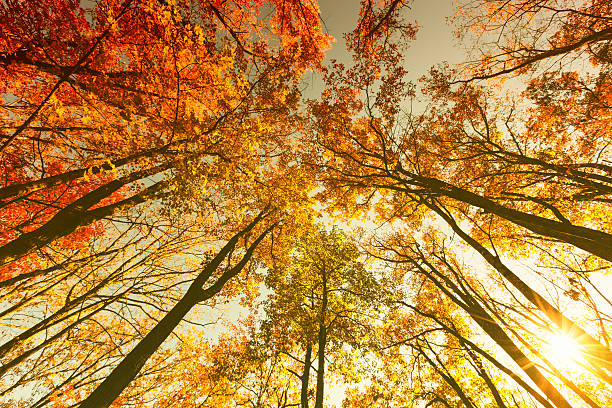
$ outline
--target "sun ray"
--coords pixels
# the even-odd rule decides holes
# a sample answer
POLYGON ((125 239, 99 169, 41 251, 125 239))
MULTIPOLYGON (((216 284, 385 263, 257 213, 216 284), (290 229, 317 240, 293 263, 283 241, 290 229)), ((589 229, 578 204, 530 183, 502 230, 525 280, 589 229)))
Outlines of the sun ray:
POLYGON ((569 369, 576 365, 579 360, 583 358, 580 344, 578 342, 574 337, 566 333, 556 333, 549 335, 545 342, 546 344, 544 354, 546 358, 559 368, 569 369))

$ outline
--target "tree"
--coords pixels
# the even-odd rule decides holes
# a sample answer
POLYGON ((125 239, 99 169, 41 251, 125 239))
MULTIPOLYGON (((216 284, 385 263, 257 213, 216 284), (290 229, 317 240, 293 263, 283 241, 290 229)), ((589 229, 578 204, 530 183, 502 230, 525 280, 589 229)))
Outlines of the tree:
MULTIPOLYGON (((509 300, 501 296, 503 291, 497 290, 495 299, 488 294, 493 288, 490 282, 487 288, 477 282, 484 278, 483 273, 467 270, 458 263, 444 241, 439 241, 432 232, 427 232, 419 241, 407 244, 411 238, 398 234, 379 246, 383 256, 396 263, 398 269, 405 272, 412 271, 423 278, 410 278, 413 287, 418 289, 399 296, 397 302, 410 311, 400 318, 394 317, 398 324, 386 330, 383 351, 400 347, 411 347, 416 353, 414 365, 421 357, 451 387, 465 406, 472 406, 483 398, 473 384, 478 380, 500 407, 505 404, 503 395, 510 391, 499 376, 506 375, 521 388, 544 406, 572 406, 559 385, 546 379, 542 368, 551 373, 588 405, 595 407, 604 402, 595 394, 586 391, 585 385, 607 380, 595 371, 588 381, 577 377, 578 385, 568 378, 542 352, 538 343, 529 343, 528 337, 542 336, 542 331, 551 329, 545 324, 535 324, 535 330, 530 332, 531 323, 523 321, 521 325, 515 324, 515 319, 531 315, 533 323, 537 322, 536 315, 509 300), (476 323, 487 336, 516 363, 542 392, 546 397, 541 395, 512 371, 513 367, 498 360, 499 353, 485 351, 491 345, 473 332, 469 321, 476 323), (477 379, 466 379, 466 372, 473 371, 477 379), (439 295, 452 301, 449 305, 442 300, 434 301, 439 295), (464 358, 468 366, 455 365, 464 358), (449 345, 439 349, 447 340, 449 345), (451 336, 443 342, 441 337, 451 336), (539 360, 547 366, 541 367, 539 360)), ((385 356, 385 364, 393 364, 398 357, 385 356)), ((414 398, 421 398, 421 394, 417 392, 414 398)))
MULTIPOLYGON (((600 382, 609 379, 610 350, 604 325, 595 328, 588 322, 577 323, 560 312, 560 308, 534 290, 507 267, 502 259, 527 258, 533 254, 550 267, 571 273, 572 257, 585 260, 581 271, 609 268, 612 240, 607 216, 610 188, 606 145, 607 113, 602 112, 602 121, 587 116, 586 112, 602 109, 604 89, 572 72, 534 78, 525 94, 536 102, 535 107, 519 97, 511 99, 497 92, 491 85, 501 85, 506 67, 491 70, 488 87, 473 83, 484 75, 473 74, 468 82, 458 82, 452 69, 432 69, 423 92, 433 101, 425 113, 401 113, 400 105, 407 88, 397 89, 399 81, 389 66, 398 60, 396 55, 372 56, 353 46, 356 67, 346 69, 338 65, 327 77, 328 87, 321 101, 310 104, 315 128, 312 133, 313 151, 324 153, 313 157, 312 163, 329 189, 319 196, 349 214, 359 211, 364 214, 374 207, 391 228, 402 224, 415 229, 434 223, 445 223, 493 266, 522 296, 560 330, 570 327, 584 344, 591 368, 600 382), (368 64, 389 75, 355 75, 353 69, 365 70, 368 64)), ((583 23, 605 33, 602 7, 598 17, 562 6, 531 2, 475 2, 491 12, 486 16, 504 33, 513 22, 532 24, 531 12, 535 9, 558 20, 567 18, 566 30, 583 13, 583 23), (523 7, 515 14, 516 3, 523 7)), ((516 50, 513 71, 546 58, 539 48, 506 43, 502 34, 499 44, 516 50), (521 59, 526 48, 530 56, 521 59)), ((541 24, 541 31, 534 31, 540 40, 550 34, 552 44, 562 37, 555 24, 547 25, 549 21, 534 19, 533 24, 541 24)), ((553 56, 580 49, 586 43, 598 48, 609 39, 605 34, 597 39, 584 37, 584 41, 569 50, 560 45, 553 56)), ((563 407, 569 405, 551 382, 547 396, 563 407)), ((600 59, 592 62, 599 82, 605 81, 607 66, 600 59)), ((513 336, 522 328, 518 318, 510 329, 513 336)), ((518 348, 508 351, 520 360, 525 353, 518 348)), ((489 312, 474 310, 471 316, 476 320, 489 312)), ((488 334, 499 340, 504 336, 496 328, 488 334)), ((488 54, 486 58, 500 61, 506 58, 488 54)), ((564 385, 580 393, 580 389, 563 380, 564 385)), ((399 250, 401 243, 395 242, 389 250, 399 250)), ((492 308, 498 298, 484 301, 492 308)), ((518 340, 528 349, 529 341, 518 340)), ((535 374, 547 382, 546 374, 535 374)), ((467 305, 473 294, 462 300, 467 305)), ((417 350, 422 357, 426 349, 417 350)))
POLYGON ((470 75, 472 80, 492 78, 506 74, 527 72, 543 61, 557 57, 561 58, 571 53, 586 53, 591 62, 597 65, 610 63, 609 52, 610 29, 608 19, 610 11, 609 6, 605 1, 596 0, 573 4, 553 1, 539 2, 528 0, 505 2, 498 1, 488 2, 478 0, 462 2, 456 15, 457 35, 461 37, 474 35, 483 39, 475 45, 480 48, 482 59, 466 65, 476 75, 470 75), (496 38, 496 41, 485 41, 490 38, 496 38), (468 26, 471 30, 462 30, 468 26))
MULTIPOLYGON (((304 199, 311 184, 289 157, 296 147, 287 135, 301 124, 297 111, 300 75, 307 69, 318 69, 330 37, 322 33, 315 4, 283 1, 277 3, 186 1, 181 2, 129 1, 121 2, 76 3, 10 2, 2 6, 1 68, 3 104, 2 111, 4 140, 1 144, 4 178, 1 190, 3 226, 0 250, 3 286, 16 304, 4 310, 4 317, 21 328, 4 332, 3 372, 24 372, 36 357, 54 366, 52 350, 74 335, 89 336, 84 328, 102 315, 114 314, 135 329, 126 342, 117 340, 106 357, 94 352, 90 355, 108 370, 118 362, 117 356, 131 346, 176 302, 187 311, 194 300, 179 302, 195 273, 189 266, 173 267, 177 254, 197 255, 230 241, 245 228, 245 222, 274 200, 274 218, 259 233, 283 217, 283 213, 304 199), (113 245, 92 253, 104 241, 113 245), (261 5, 269 14, 257 17, 261 5)), ((91 373, 96 380, 106 372, 87 360, 65 386, 93 387, 79 377, 91 373)), ((245 266, 241 264, 224 276, 215 268, 207 272, 217 278, 212 295, 245 266)), ((14 382, 9 388, 42 378, 34 373, 14 382)), ((166 323, 153 332, 173 329, 178 322, 166 323)), ((226 257, 230 263, 241 251, 237 248, 226 257)), ((108 327, 122 327, 111 318, 108 327)), ((180 320, 183 314, 175 311, 170 314, 180 320)), ((149 352, 156 349, 148 338, 149 352)))
POLYGON ((322 61, 332 38, 324 33, 316 3, 297 0, 118 0, 91 2, 10 1, 0 7, 0 176, 0 399, 16 406, 176 406, 323 407, 330 380, 337 378, 348 388, 343 406, 539 407, 606 406, 612 382, 609 300, 594 276, 609 271, 612 260, 610 134, 610 5, 603 1, 527 0, 459 2, 455 21, 460 36, 475 53, 464 65, 434 67, 418 86, 406 80, 409 65, 404 53, 418 26, 410 20, 409 1, 362 1, 355 30, 344 37, 353 61, 322 61), (310 70, 323 75, 325 86, 320 99, 301 100, 302 75, 310 70), (219 312, 223 303, 247 307, 250 317, 222 333, 218 324, 232 326, 219 312), (576 341, 574 360, 566 365, 548 350, 555 337, 576 341), (360 234, 311 226, 316 216, 330 223, 365 225, 360 234), (421 111, 404 111, 417 98, 429 102, 421 111))
POLYGON ((317 10, 297 2, 278 2, 282 9, 268 20, 252 18, 259 6, 248 2, 179 2, 131 1, 93 4, 88 9, 68 0, 60 5, 13 2, 2 7, 6 35, 2 45, 3 77, 9 85, 1 92, 15 96, 15 101, 7 100, 2 112, 7 129, 12 129, 2 146, 8 179, 2 191, 7 216, 0 256, 2 264, 13 262, 85 226, 133 206, 163 197, 173 190, 174 203, 197 202, 204 196, 200 182, 221 181, 217 175, 232 176, 234 183, 261 173, 261 164, 269 164, 270 155, 290 148, 284 137, 288 126, 294 125, 298 81, 304 70, 318 67, 328 38, 318 30, 317 10), (155 177, 156 184, 143 187, 148 177, 155 177), (90 178, 102 172, 108 173, 91 184, 90 178), (273 118, 279 125, 273 128, 267 125, 273 118), (250 160, 255 153, 262 160, 250 160), (273 35, 263 35, 268 27, 273 35), (134 192, 123 200, 126 191, 134 192))
POLYGON ((265 326, 271 333, 271 341, 278 342, 281 350, 290 355, 296 348, 291 348, 292 343, 298 345, 305 353, 303 359, 294 357, 303 367, 302 374, 293 372, 301 381, 300 406, 306 408, 308 404, 310 369, 313 362, 312 354, 316 353, 317 366, 316 377, 315 408, 323 407, 325 384, 325 363, 329 356, 342 351, 343 346, 348 345, 355 349, 362 347, 373 317, 376 313, 376 306, 380 300, 376 298, 378 284, 371 272, 359 260, 360 254, 357 248, 346 235, 335 229, 328 232, 317 227, 304 232, 295 242, 291 256, 287 264, 276 268, 267 275, 266 284, 273 292, 266 306, 266 318, 265 326))

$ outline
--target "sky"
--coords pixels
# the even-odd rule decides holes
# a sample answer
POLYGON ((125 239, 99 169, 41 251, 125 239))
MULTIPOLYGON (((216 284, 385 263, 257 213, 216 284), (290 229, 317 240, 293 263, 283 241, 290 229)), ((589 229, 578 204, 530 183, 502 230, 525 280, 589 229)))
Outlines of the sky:
MULTIPOLYGON (((416 22, 419 28, 415 40, 405 54, 406 65, 409 71, 408 79, 414 81, 426 74, 431 66, 446 61, 452 64, 465 60, 466 56, 459 46, 452 33, 452 28, 446 21, 454 13, 452 0, 415 0, 407 13, 409 21, 416 22)), ((331 50, 327 51, 326 62, 335 59, 341 62, 350 62, 350 56, 346 50, 342 33, 351 32, 356 25, 360 4, 359 0, 320 0, 319 4, 322 19, 327 30, 336 40, 331 50)), ((304 92, 307 97, 316 98, 321 90, 321 83, 315 75, 311 75, 306 81, 307 87, 304 92)))

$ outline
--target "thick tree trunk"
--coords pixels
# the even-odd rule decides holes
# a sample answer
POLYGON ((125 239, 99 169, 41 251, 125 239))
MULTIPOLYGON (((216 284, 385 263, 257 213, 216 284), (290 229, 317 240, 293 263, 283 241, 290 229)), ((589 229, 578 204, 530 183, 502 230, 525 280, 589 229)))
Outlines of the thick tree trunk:
POLYGON ((471 308, 468 312, 481 328, 504 350, 550 400, 556 406, 560 408, 571 408, 571 406, 560 392, 556 388, 553 384, 549 382, 532 361, 516 346, 512 340, 484 309, 479 306, 471 308))
POLYGON ((151 169, 143 170, 110 182, 92 191, 61 210, 45 224, 35 230, 23 234, 12 241, 0 247, 0 266, 5 265, 29 253, 73 232, 79 227, 84 226, 131 206, 141 203, 150 199, 160 190, 167 186, 167 182, 159 182, 149 187, 140 193, 114 204, 88 211, 88 209, 124 186, 132 182, 168 169, 172 165, 170 163, 151 169))
POLYGON ((121 393, 136 376, 149 358, 173 331, 194 305, 215 295, 229 279, 239 273, 250 259, 255 249, 273 227, 266 229, 251 245, 239 263, 225 273, 212 285, 204 291, 202 287, 229 253, 233 250, 239 238, 251 230, 265 215, 259 214, 252 223, 233 237, 227 243, 195 279, 183 297, 161 321, 152 329, 120 363, 102 383, 81 403, 80 408, 107 408, 121 393))
POLYGON ((525 228, 537 234, 559 240, 573 245, 597 256, 612 262, 612 235, 585 227, 557 221, 508 208, 484 197, 458 187, 449 184, 437 179, 421 176, 399 168, 400 173, 407 176, 408 180, 403 180, 410 192, 410 185, 420 186, 433 192, 480 208, 525 228))
POLYGON ((113 371, 96 389, 89 397, 82 402, 81 408, 108 407, 120 394, 127 385, 133 380, 149 358, 166 339, 178 325, 184 317, 199 300, 199 290, 192 290, 187 293, 172 309, 138 344, 121 362, 113 371))
POLYGON ((312 344, 309 342, 306 346, 306 353, 304 359, 304 367, 303 372, 301 378, 301 395, 300 393, 301 408, 308 408, 308 390, 310 373, 312 354, 312 344))

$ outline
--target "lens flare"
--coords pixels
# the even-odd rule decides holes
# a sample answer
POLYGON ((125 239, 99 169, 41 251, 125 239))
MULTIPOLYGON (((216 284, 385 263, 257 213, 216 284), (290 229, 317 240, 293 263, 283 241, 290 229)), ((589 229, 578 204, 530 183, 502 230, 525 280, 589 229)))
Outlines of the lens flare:
POLYGON ((546 341, 547 344, 545 353, 545 357, 560 368, 569 368, 570 366, 581 358, 581 352, 579 343, 572 337, 566 334, 553 334, 546 341))

